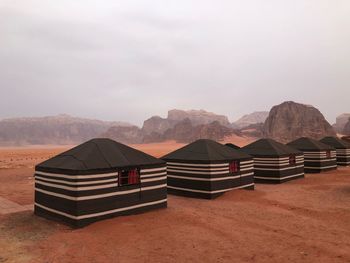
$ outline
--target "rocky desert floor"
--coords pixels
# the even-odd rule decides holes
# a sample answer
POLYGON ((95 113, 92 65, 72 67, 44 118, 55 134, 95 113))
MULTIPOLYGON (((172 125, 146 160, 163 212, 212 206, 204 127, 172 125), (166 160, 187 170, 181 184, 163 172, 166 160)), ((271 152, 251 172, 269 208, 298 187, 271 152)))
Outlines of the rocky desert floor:
MULTIPOLYGON (((67 149, 67 147, 52 146, 29 148, 0 148, 0 262, 45 262, 49 263, 82 262, 320 262, 350 262, 350 167, 344 168, 322 174, 307 174, 305 178, 278 185, 269 185, 257 184, 255 191, 238 190, 229 192, 214 200, 199 200, 168 195, 168 208, 132 216, 125 216, 98 222, 81 229, 73 229, 65 225, 34 216, 32 211, 34 182, 33 177, 34 165, 54 155, 67 149)), ((172 142, 159 144, 134 146, 158 157, 181 146, 172 142)))

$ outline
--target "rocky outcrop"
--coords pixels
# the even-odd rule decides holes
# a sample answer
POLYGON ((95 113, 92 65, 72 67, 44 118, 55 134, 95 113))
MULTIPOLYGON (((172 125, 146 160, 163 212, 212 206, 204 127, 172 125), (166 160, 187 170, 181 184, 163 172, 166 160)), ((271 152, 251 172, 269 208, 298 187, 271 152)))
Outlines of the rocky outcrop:
POLYGON ((143 141, 143 133, 141 129, 139 127, 135 126, 121 127, 123 126, 116 126, 109 128, 107 132, 101 134, 99 137, 108 138, 112 139, 119 142, 129 144, 133 144, 142 143, 143 141))
POLYGON ((145 135, 149 135, 153 133, 163 134, 165 131, 173 127, 177 122, 174 120, 165 119, 158 116, 154 116, 144 121, 142 129, 145 135))
POLYGON ((250 137, 260 138, 264 137, 264 123, 255 123, 257 124, 252 124, 239 130, 239 131, 243 136, 250 137))
POLYGON ((157 142, 162 141, 167 139, 183 141, 185 140, 186 134, 194 132, 189 130, 197 126, 202 125, 208 125, 214 122, 216 122, 222 126, 226 127, 230 127, 231 124, 226 116, 216 114, 202 110, 191 110, 187 111, 174 109, 175 110, 169 110, 167 118, 162 118, 158 116, 154 116, 146 120, 143 125, 142 129, 144 142, 157 142))
POLYGON ((319 110, 311 106, 297 103, 289 101, 273 107, 270 112, 269 115, 264 124, 263 131, 265 137, 268 137, 284 143, 291 141, 303 136, 315 139, 320 139, 326 136, 335 136, 335 132, 330 124, 326 120, 319 110))
POLYGON ((76 144, 98 136, 113 126, 128 126, 131 124, 119 122, 108 122, 97 120, 78 118, 67 115, 59 115, 57 116, 31 118, 19 118, 7 119, 0 121, 0 145, 6 146, 7 145, 15 145, 19 146, 22 145, 45 144, 76 144))
POLYGON ((344 113, 340 115, 336 118, 336 123, 334 124, 333 125, 334 130, 339 133, 343 133, 344 131, 345 126, 348 122, 350 118, 350 113, 344 113))
POLYGON ((346 124, 345 124, 343 129, 342 132, 344 135, 350 135, 350 117, 348 121, 346 124))
POLYGON ((221 125, 226 126, 230 126, 230 123, 227 117, 223 115, 220 115, 209 112, 202 110, 191 110, 187 111, 174 109, 175 110, 172 110, 168 111, 168 120, 177 122, 181 121, 185 119, 189 119, 193 125, 209 124, 216 121, 220 123, 221 125))
POLYGON ((252 125, 260 123, 264 123, 267 118, 269 114, 269 112, 267 111, 261 111, 257 112, 254 112, 250 114, 245 115, 235 122, 233 124, 235 128, 241 129, 249 126, 252 125))
POLYGON ((164 140, 176 140, 177 142, 181 142, 186 143, 194 141, 198 139, 210 139, 218 141, 222 140, 226 137, 231 135, 236 134, 234 130, 228 127, 221 124, 217 121, 208 124, 194 125, 190 119, 186 118, 186 119, 182 121, 177 124, 171 129, 167 130, 164 134, 164 140))

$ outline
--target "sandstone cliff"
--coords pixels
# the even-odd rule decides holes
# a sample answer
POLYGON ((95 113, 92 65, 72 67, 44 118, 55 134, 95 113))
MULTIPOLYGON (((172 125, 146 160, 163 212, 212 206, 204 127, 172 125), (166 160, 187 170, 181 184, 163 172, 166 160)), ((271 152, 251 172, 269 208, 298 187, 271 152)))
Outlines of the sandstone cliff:
POLYGON ((0 122, 0 145, 6 146, 7 145, 15 145, 46 144, 76 144, 98 136, 113 126, 128 126, 131 124, 119 122, 108 122, 74 117, 67 115, 59 115, 55 116, 30 118, 21 118, 5 119, 0 122))
POLYGON ((267 111, 260 111, 258 112, 254 112, 250 114, 245 115, 238 120, 233 123, 234 127, 236 127, 240 129, 247 127, 251 125, 262 123, 264 123, 267 118, 269 114, 269 112, 267 111))
POLYGON ((285 143, 303 136, 315 139, 320 139, 326 136, 335 136, 335 132, 330 124, 326 120, 319 110, 311 106, 297 103, 289 101, 273 107, 271 110, 269 115, 264 124, 263 131, 264 136, 275 139, 276 140, 285 143))
POLYGON ((333 128, 334 128, 336 132, 341 133, 343 133, 345 126, 348 122, 350 117, 350 113, 344 113, 340 115, 336 118, 336 122, 337 123, 333 124, 333 128))

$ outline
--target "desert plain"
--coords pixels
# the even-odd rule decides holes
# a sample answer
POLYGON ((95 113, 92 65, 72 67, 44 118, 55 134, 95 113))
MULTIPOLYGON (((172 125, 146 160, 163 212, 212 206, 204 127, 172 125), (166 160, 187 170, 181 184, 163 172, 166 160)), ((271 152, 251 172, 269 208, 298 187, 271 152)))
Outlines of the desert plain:
MULTIPOLYGON (((256 184, 255 191, 241 190, 231 191, 214 200, 202 200, 168 195, 168 208, 131 216, 124 216, 98 222, 81 229, 73 229, 63 224, 38 217, 33 214, 34 182, 33 174, 35 165, 71 147, 69 146, 37 146, 26 147, 0 148, 0 262, 37 262, 58 263, 99 262, 319 262, 350 262, 350 167, 341 167, 337 170, 320 174, 306 174, 305 178, 278 185, 256 184)), ((174 141, 155 144, 132 145, 137 148, 158 157, 182 146, 174 141)), ((241 146, 249 142, 248 140, 232 141, 241 146)))

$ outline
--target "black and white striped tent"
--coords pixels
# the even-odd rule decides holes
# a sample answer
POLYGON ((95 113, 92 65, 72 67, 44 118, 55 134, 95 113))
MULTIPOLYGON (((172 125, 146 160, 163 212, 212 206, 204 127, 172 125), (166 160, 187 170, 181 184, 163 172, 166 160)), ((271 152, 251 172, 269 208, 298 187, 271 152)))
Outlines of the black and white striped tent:
POLYGON ((305 172, 310 173, 317 173, 329 170, 335 169, 337 168, 336 155, 336 151, 333 147, 310 138, 303 137, 288 143, 288 145, 297 149, 304 153, 305 172))
POLYGON ((293 148, 280 143, 271 139, 260 139, 242 148, 241 150, 254 157, 254 178, 255 182, 266 183, 280 183, 291 180, 304 177, 304 160, 303 153, 293 148))
POLYGON ((347 166, 350 165, 350 144, 338 138, 329 136, 330 137, 325 137, 319 141, 330 146, 334 147, 336 150, 337 165, 347 166))
POLYGON ((124 215, 142 212, 150 209, 167 207, 167 190, 166 167, 165 162, 122 144, 109 139, 93 139, 54 157, 36 166, 35 173, 35 214, 53 219, 57 219, 78 227, 82 226, 101 219, 119 215, 124 215))
POLYGON ((167 162, 168 180, 168 192, 174 194, 186 196, 210 199, 217 197, 227 191, 238 188, 245 188, 254 189, 253 172, 253 162, 252 157, 244 153, 228 147, 214 141, 205 139, 200 139, 161 158, 167 162))

